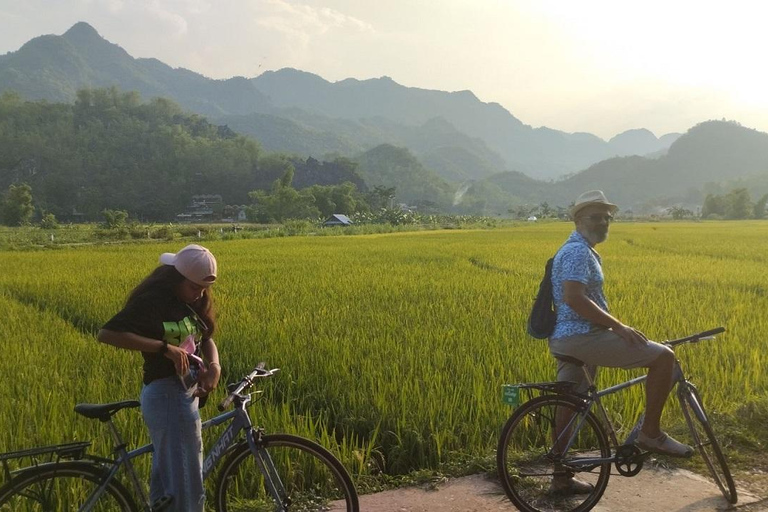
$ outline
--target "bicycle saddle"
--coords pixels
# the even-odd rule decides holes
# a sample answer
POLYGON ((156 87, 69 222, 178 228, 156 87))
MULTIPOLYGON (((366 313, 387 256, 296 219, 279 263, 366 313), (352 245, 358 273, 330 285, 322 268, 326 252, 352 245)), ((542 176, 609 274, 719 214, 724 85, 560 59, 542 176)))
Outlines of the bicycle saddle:
POLYGON ((92 419, 98 419, 103 422, 107 421, 118 411, 125 408, 134 408, 140 406, 140 402, 135 400, 128 400, 119 402, 104 404, 79 404, 75 406, 74 411, 79 414, 92 419))

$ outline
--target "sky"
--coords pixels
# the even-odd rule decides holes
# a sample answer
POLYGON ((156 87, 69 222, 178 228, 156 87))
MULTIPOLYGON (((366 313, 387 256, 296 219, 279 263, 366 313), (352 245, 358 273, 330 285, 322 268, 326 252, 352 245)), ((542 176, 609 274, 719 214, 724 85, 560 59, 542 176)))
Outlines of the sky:
POLYGON ((499 103, 525 124, 573 132, 590 132, 607 139, 628 129, 647 128, 657 135, 685 131, 697 123, 712 119, 728 119, 768 133, 768 69, 764 56, 768 3, 756 1, 620 0, 331 0, 0 0, 0 54, 18 50, 26 41, 43 34, 61 34, 78 21, 88 22, 106 39, 119 45, 134 57, 154 57, 171 66, 187 68, 212 78, 254 77, 266 71, 289 67, 311 72, 333 82, 347 78, 366 79, 387 76, 405 86, 448 91, 471 90, 481 101, 499 103))

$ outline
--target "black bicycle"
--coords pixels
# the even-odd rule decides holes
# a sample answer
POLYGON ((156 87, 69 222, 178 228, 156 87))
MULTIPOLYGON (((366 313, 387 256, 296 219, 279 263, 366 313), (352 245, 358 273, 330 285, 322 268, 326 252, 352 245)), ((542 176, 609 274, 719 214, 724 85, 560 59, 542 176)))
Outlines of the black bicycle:
MULTIPOLYGON (((218 406, 222 412, 234 403, 234 408, 203 423, 203 429, 229 422, 228 426, 209 451, 204 461, 204 476, 206 480, 216 469, 218 474, 213 495, 215 510, 222 512, 251 511, 359 511, 358 497, 353 482, 343 465, 327 450, 313 441, 290 434, 266 434, 263 428, 254 428, 246 408, 251 400, 251 395, 245 393, 257 379, 273 376, 279 369, 266 370, 261 364, 239 382, 229 386, 230 393, 218 406)), ((107 423, 114 442, 114 459, 86 454, 90 442, 70 443, 0 454, 0 458, 6 482, 0 489, 0 512, 53 512, 86 511, 158 512, 167 509, 174 498, 167 496, 151 504, 132 463, 132 459, 152 452, 152 444, 128 451, 126 445, 112 420, 113 415, 122 409, 139 407, 139 402, 132 400, 101 405, 79 404, 74 408, 78 414, 107 423), (31 465, 11 471, 11 462, 30 459, 31 465), (121 468, 125 468, 132 492, 118 478, 121 468)))
MULTIPOLYGON (((589 383, 587 394, 579 394, 572 391, 572 382, 533 383, 505 386, 505 401, 517 406, 521 392, 541 393, 518 407, 503 428, 497 450, 498 471, 506 494, 519 510, 529 512, 589 511, 598 503, 607 486, 613 465, 621 476, 631 477, 639 473, 649 453, 639 449, 634 442, 642 422, 642 415, 627 439, 622 444, 600 398, 644 382, 647 376, 641 376, 603 390, 597 390, 583 362, 573 358, 562 358, 583 367, 589 383), (558 491, 552 484, 553 477, 575 477, 592 485, 590 494, 571 494, 558 491)), ((675 373, 676 393, 691 434, 692 443, 702 456, 721 492, 729 503, 737 503, 737 492, 728 465, 713 431, 698 391, 685 377, 678 359, 675 373)), ((670 347, 710 339, 726 330, 722 327, 664 343, 670 347)))

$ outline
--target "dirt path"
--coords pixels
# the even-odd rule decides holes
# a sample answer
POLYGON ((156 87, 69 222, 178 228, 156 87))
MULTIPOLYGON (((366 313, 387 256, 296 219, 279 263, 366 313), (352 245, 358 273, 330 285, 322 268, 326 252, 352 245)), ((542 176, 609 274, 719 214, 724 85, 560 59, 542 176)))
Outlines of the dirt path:
MULTIPOLYGON (((758 497, 739 489, 739 502, 736 507, 730 507, 723 498, 715 484, 695 474, 686 471, 647 468, 635 477, 627 478, 612 476, 603 498, 593 510, 599 512, 647 511, 652 512, 697 512, 727 510, 747 512, 768 512, 768 497, 758 497)), ((515 511, 514 506, 506 499, 499 483, 483 474, 446 480, 433 485, 386 491, 360 497, 360 508, 362 512, 475 512, 515 511)))

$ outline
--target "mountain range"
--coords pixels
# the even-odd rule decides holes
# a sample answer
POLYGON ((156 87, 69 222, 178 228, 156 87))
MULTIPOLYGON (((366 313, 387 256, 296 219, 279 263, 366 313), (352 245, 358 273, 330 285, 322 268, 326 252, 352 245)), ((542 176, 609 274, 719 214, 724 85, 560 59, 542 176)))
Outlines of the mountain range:
POLYGON ((701 204, 706 193, 723 193, 734 187, 748 187, 754 196, 768 192, 768 135, 727 121, 705 121, 683 134, 668 134, 658 138, 646 129, 629 130, 606 141, 589 133, 567 133, 543 127, 531 128, 498 104, 482 102, 469 91, 448 92, 405 87, 386 77, 367 80, 348 79, 332 83, 316 75, 293 69, 266 72, 257 77, 214 80, 186 69, 175 69, 155 59, 132 58, 124 49, 103 39, 93 27, 81 21, 62 35, 45 35, 30 40, 17 51, 0 56, 0 92, 13 89, 25 99, 72 103, 81 88, 116 86, 125 91, 138 91, 143 98, 168 97, 189 111, 206 116, 212 122, 257 139, 263 149, 328 160, 342 156, 356 159, 362 179, 371 186, 399 187, 399 198, 453 203, 459 211, 491 214, 504 213, 515 204, 568 205, 580 191, 598 188, 626 209, 641 211, 678 204, 694 207, 701 204))
POLYGON ((568 133, 543 127, 531 128, 498 104, 481 102, 471 91, 447 92, 402 86, 388 77, 365 80, 348 79, 332 83, 316 75, 293 69, 271 70, 255 78, 236 77, 225 80, 214 80, 185 69, 175 69, 155 59, 134 58, 119 46, 103 39, 91 25, 80 21, 62 35, 45 35, 32 39, 15 52, 0 56, 0 90, 14 89, 26 99, 71 102, 80 88, 117 86, 124 90, 136 90, 144 97, 169 97, 185 108, 259 139, 264 149, 320 158, 328 154, 352 156, 384 143, 407 148, 449 183, 482 178, 504 171, 518 171, 537 179, 552 179, 578 171, 606 158, 664 152, 679 134, 668 134, 658 138, 646 129, 629 130, 607 141, 589 133, 568 133), (445 154, 457 156, 459 160, 447 159, 445 154))

